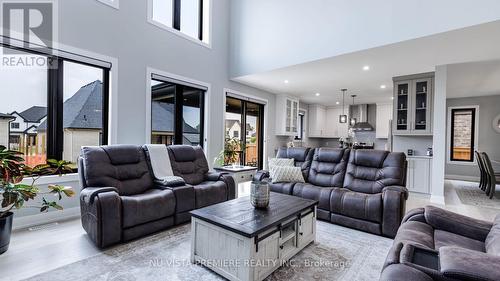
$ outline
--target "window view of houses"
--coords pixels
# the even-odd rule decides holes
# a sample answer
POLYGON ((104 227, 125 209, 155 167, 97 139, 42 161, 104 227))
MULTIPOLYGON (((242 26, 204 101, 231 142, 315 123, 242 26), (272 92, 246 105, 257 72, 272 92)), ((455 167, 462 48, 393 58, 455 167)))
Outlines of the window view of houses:
MULTIPOLYGON (((0 145, 23 153, 27 165, 32 166, 46 163, 47 157, 48 130, 47 83, 47 69, 27 68, 9 72, 3 70, 0 74, 0 79, 4 88, 1 94, 3 100, 8 99, 10 103, 5 103, 0 106, 0 145)), ((74 167, 82 146, 100 145, 102 141, 103 125, 102 127, 103 85, 101 80, 103 74, 101 69, 70 62, 64 62, 64 76, 63 80, 64 88, 63 119, 63 148, 62 159, 71 162, 74 167)))

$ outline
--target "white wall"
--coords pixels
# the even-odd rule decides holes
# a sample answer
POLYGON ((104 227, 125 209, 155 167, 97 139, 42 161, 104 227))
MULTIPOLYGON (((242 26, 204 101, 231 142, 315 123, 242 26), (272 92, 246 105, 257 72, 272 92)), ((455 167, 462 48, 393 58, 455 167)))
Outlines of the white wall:
MULTIPOLYGON (((59 40, 62 44, 117 58, 118 62, 118 113, 117 142, 141 144, 146 140, 144 127, 146 122, 146 103, 145 91, 147 67, 205 82, 211 84, 211 94, 208 103, 210 107, 207 113, 209 118, 211 137, 209 141, 209 163, 223 147, 222 141, 224 130, 223 114, 224 110, 223 97, 223 89, 228 88, 267 99, 269 107, 274 107, 275 99, 274 95, 229 81, 229 0, 213 0, 212 21, 211 49, 194 43, 155 26, 147 22, 147 1, 121 1, 119 10, 103 5, 94 0, 84 1, 59 1, 59 40)), ((271 136, 274 129, 273 122, 269 122, 267 133, 271 136)), ((274 141, 270 138, 269 145, 273 146, 274 141)))
POLYGON ((267 71, 283 67, 389 44, 496 20, 500 18, 500 1, 494 0, 460 1, 454 0, 381 0, 377 1, 355 0, 346 1, 342 0, 233 0, 231 7, 231 76, 235 77, 267 71))

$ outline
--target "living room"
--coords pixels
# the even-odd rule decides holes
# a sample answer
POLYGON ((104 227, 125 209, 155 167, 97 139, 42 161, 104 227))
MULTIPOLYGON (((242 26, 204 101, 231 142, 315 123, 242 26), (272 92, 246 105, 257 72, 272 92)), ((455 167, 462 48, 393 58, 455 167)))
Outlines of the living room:
POLYGON ((0 146, 1 204, 0 215, 0 280, 222 280, 499 280, 500 272, 495 266, 500 262, 500 195, 495 189, 500 167, 500 78, 500 5, 494 1, 380 1, 371 4, 364 1, 161 0, 1 1, 1 67, 0 146), (257 196, 269 204, 267 209, 258 207, 257 196), (467 256, 467 263, 454 259, 467 256))

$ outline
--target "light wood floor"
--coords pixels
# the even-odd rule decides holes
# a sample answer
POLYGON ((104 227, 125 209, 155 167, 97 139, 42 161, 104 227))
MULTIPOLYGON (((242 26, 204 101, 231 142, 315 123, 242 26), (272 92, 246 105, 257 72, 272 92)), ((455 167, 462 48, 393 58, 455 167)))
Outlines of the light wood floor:
MULTIPOLYGON (((86 235, 82 228, 79 220, 71 220, 56 224, 48 225, 36 230, 21 230, 13 232, 9 251, 0 256, 0 280, 19 280, 45 272, 81 260, 91 257, 100 253, 100 250, 93 245, 86 235)), ((445 186, 445 206, 439 205, 435 205, 455 212, 476 218, 491 221, 500 210, 472 206, 463 204, 462 205, 453 188, 458 185, 477 185, 477 183, 469 183, 458 181, 446 181, 445 186)), ((407 203, 407 210, 431 204, 428 196, 416 194, 411 194, 407 203)), ((249 184, 243 184, 239 186, 239 196, 249 195, 249 184)), ((74 280, 78 280, 76 276, 74 280)))

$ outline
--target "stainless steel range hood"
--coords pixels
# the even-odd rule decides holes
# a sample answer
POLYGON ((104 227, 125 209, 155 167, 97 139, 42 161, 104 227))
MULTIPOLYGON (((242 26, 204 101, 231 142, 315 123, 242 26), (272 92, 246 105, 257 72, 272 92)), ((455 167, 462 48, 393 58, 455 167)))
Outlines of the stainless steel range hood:
POLYGON ((351 127, 353 131, 373 131, 373 127, 368 123, 368 106, 367 104, 357 105, 359 119, 357 119, 357 123, 353 126, 351 127))

